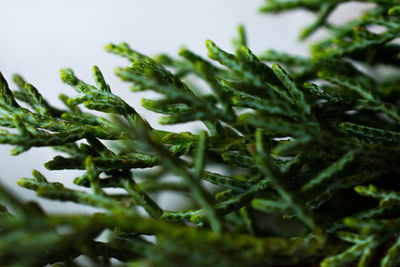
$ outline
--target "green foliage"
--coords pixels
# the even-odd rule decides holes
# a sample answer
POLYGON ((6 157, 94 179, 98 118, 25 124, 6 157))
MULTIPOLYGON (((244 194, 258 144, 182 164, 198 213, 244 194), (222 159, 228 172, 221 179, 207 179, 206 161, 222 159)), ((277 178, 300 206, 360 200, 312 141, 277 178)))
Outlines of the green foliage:
POLYGON ((80 80, 69 68, 61 71, 61 80, 74 88, 77 94, 72 97, 61 95, 65 108, 61 110, 47 102, 35 87, 17 75, 13 77, 18 90, 12 91, 0 73, 0 143, 15 145, 10 154, 16 155, 35 147, 49 146, 62 153, 44 164, 48 170, 80 170, 83 174, 73 180, 80 190, 65 187, 60 182, 49 182, 39 171, 33 170, 33 178, 20 178, 18 185, 37 192, 40 197, 92 206, 99 210, 94 214, 47 214, 34 203, 24 203, 0 186, 0 265, 39 266, 56 263, 60 266, 78 266, 76 258, 84 254, 94 266, 264 266, 398 266, 400 262, 400 197, 399 166, 400 151, 399 78, 396 74, 400 67, 398 38, 400 30, 400 2, 396 0, 358 1, 375 3, 361 17, 341 25, 333 25, 328 19, 337 6, 350 1, 292 0, 269 0, 260 11, 276 13, 301 8, 315 13, 315 21, 300 34, 303 40, 322 27, 330 33, 328 37, 312 46, 312 57, 304 58, 276 51, 268 51, 258 56, 248 48, 244 28, 240 25, 238 38, 234 40, 235 53, 226 52, 211 41, 206 41, 209 59, 204 58, 185 48, 176 59, 166 55, 148 57, 132 49, 126 44, 105 46, 107 51, 128 59, 131 63, 114 71, 120 78, 130 84, 133 91, 153 90, 161 95, 157 100, 143 98, 142 103, 147 110, 162 114, 160 124, 173 124, 198 121, 204 123, 204 130, 197 132, 171 132, 159 130, 140 116, 133 107, 112 92, 99 69, 93 68, 94 85, 80 80), (175 210, 166 210, 158 199, 167 192, 184 197, 186 203, 177 203, 175 210), (211 90, 210 94, 203 93, 189 81, 193 74, 206 82, 211 90), (384 27, 380 34, 371 30, 377 26, 384 27), (97 238, 105 231, 107 236, 104 241, 97 238), (92 114, 91 110, 102 112, 104 116, 92 114), (382 65, 390 72, 382 72, 382 65))

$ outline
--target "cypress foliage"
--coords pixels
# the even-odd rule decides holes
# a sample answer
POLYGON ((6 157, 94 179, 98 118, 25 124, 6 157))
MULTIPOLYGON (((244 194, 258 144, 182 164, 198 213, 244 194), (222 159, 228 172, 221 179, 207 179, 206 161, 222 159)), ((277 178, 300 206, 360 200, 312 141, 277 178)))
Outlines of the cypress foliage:
POLYGON ((13 77, 18 90, 12 91, 0 73, 0 143, 15 145, 10 154, 17 155, 35 147, 49 146, 62 153, 44 164, 48 170, 82 170, 82 176, 71 178, 82 190, 67 188, 58 182, 50 182, 35 169, 31 178, 20 178, 18 185, 37 192, 40 197, 98 207, 96 214, 47 214, 34 202, 24 203, 0 186, 0 265, 43 266, 49 264, 60 266, 80 266, 77 257, 84 255, 96 266, 377 266, 400 266, 400 168, 400 118, 399 109, 400 89, 399 66, 400 0, 368 0, 375 5, 358 18, 342 25, 334 25, 329 20, 331 13, 346 0, 267 0, 261 11, 278 13, 300 8, 315 12, 315 21, 300 34, 303 40, 322 27, 330 32, 328 37, 312 46, 312 57, 305 58, 276 51, 255 55, 246 45, 246 37, 243 27, 239 27, 239 36, 234 42, 236 50, 234 54, 226 52, 211 41, 206 41, 209 59, 204 58, 187 49, 182 49, 177 58, 164 55, 149 57, 134 50, 124 43, 106 45, 106 51, 126 58, 131 63, 115 70, 116 75, 131 85, 131 91, 153 90, 162 95, 160 99, 143 99, 142 104, 146 109, 165 115, 160 120, 160 124, 174 124, 201 120, 206 130, 199 132, 171 132, 159 130, 141 117, 132 106, 113 93, 97 66, 93 68, 93 82, 82 81, 69 69, 61 70, 61 80, 75 89, 75 96, 59 96, 66 106, 62 109, 53 106, 45 100, 36 88, 17 75, 13 77), (160 208, 159 196, 168 191, 185 196, 188 202, 174 210, 160 208), (206 81, 212 92, 205 95, 190 83, 190 74, 206 81), (99 240, 98 236, 107 230, 107 240, 99 240), (90 110, 102 112, 104 116, 93 115, 90 110), (121 193, 112 193, 109 188, 119 188, 121 193), (378 33, 372 29, 379 25, 383 30, 378 33), (113 147, 107 140, 116 141, 119 145, 113 147))

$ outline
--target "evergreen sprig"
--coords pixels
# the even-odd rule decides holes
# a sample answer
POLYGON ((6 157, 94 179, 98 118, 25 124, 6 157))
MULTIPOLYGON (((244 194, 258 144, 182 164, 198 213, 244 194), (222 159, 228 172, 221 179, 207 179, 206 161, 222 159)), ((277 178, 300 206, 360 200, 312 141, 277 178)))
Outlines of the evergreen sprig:
POLYGON ((0 73, 0 143, 15 145, 10 154, 16 155, 34 147, 49 146, 62 153, 44 164, 48 170, 74 169, 82 171, 82 175, 72 179, 82 190, 68 188, 58 182, 50 182, 38 171, 33 171, 33 178, 20 178, 18 185, 37 192, 40 197, 61 201, 68 201, 97 208, 99 212, 92 214, 48 214, 32 202, 24 203, 0 186, 0 265, 43 266, 51 263, 60 266, 78 266, 77 256, 86 256, 91 265, 102 266, 120 265, 127 266, 311 266, 398 266, 400 262, 400 183, 397 177, 400 173, 399 78, 391 74, 399 70, 399 47, 396 42, 400 31, 400 2, 396 0, 362 1, 376 4, 359 18, 341 25, 333 25, 328 18, 339 5, 350 1, 292 0, 267 0, 262 12, 282 12, 300 8, 316 13, 315 21, 300 34, 303 40, 322 27, 330 33, 326 39, 313 45, 310 59, 271 50, 257 56, 248 47, 244 28, 240 25, 238 38, 234 40, 235 53, 229 53, 210 41, 206 41, 209 60, 185 48, 179 52, 179 58, 162 55, 149 57, 134 50, 124 43, 106 45, 106 51, 127 58, 130 65, 116 69, 115 74, 130 84, 132 92, 150 90, 160 93, 159 99, 143 99, 142 104, 146 109, 164 115, 160 120, 161 125, 200 121, 205 125, 202 131, 172 132, 159 130, 140 116, 133 107, 112 92, 99 69, 93 68, 94 84, 80 80, 69 68, 61 71, 61 80, 74 88, 77 94, 73 96, 60 95, 65 107, 61 109, 48 103, 35 87, 18 75, 13 77, 18 90, 12 91, 0 73), (187 203, 177 203, 175 210, 167 210, 159 199, 167 191, 185 197, 187 203), (204 81, 212 92, 206 95, 189 81, 193 74, 204 81), (104 232, 109 233, 105 241, 97 238, 104 232), (372 30, 375 26, 384 27, 378 34, 372 30), (104 113, 105 117, 92 114, 91 110, 104 113), (381 66, 389 68, 392 72, 382 73, 381 66))

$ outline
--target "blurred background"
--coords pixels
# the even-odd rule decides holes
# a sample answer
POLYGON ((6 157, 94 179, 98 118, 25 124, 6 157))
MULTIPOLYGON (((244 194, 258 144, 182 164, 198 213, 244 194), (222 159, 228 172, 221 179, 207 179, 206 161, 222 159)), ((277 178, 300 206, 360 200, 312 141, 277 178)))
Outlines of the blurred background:
MULTIPOLYGON (((247 32, 249 47, 258 55, 269 49, 274 49, 300 55, 308 55, 308 47, 310 42, 323 36, 324 32, 319 32, 308 41, 299 44, 298 37, 300 29, 312 21, 314 16, 304 11, 296 11, 280 15, 269 15, 257 13, 264 0, 203 0, 199 1, 175 0, 115 0, 111 1, 101 0, 16 0, 10 1, 0 0, 0 69, 13 90, 12 74, 19 73, 30 83, 37 87, 49 102, 61 107, 62 103, 57 99, 60 93, 74 95, 73 89, 60 81, 59 68, 71 67, 77 76, 89 83, 93 83, 91 71, 93 65, 99 66, 115 94, 134 106, 152 125, 156 124, 158 117, 140 107, 140 101, 143 96, 149 97, 148 93, 133 94, 128 90, 129 85, 122 82, 112 73, 115 67, 128 65, 127 61, 104 51, 104 46, 110 42, 116 43, 127 42, 136 50, 148 55, 163 53, 175 56, 181 47, 186 47, 206 57, 205 39, 211 39, 224 50, 232 51, 231 40, 236 36, 237 24, 243 24, 247 32)), ((42 165, 56 155, 50 148, 36 148, 15 157, 9 155, 10 145, 0 145, 0 182, 25 199, 37 199, 32 192, 17 187, 16 182, 20 177, 31 177, 31 170, 38 169, 52 181, 59 181, 70 187, 74 177, 79 176, 80 172, 68 171, 47 171, 42 165)), ((84 212, 91 209, 80 206, 61 204, 53 201, 39 200, 46 210, 54 212, 65 212, 71 210, 78 212, 84 212)), ((344 21, 358 14, 367 5, 347 4, 335 12, 333 19, 344 21)), ((197 125, 181 125, 167 128, 173 131, 187 130, 197 125)))

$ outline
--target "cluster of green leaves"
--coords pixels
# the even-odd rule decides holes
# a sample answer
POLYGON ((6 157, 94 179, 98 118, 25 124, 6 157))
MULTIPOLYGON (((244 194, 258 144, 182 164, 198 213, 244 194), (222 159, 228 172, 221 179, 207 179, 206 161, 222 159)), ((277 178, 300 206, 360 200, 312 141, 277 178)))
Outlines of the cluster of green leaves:
POLYGON ((143 99, 142 104, 146 109, 165 115, 159 119, 161 124, 175 124, 196 121, 204 123, 204 131, 174 132, 158 130, 139 115, 134 108, 112 92, 98 68, 93 68, 94 85, 81 81, 69 68, 61 71, 61 79, 77 91, 76 97, 60 96, 66 107, 60 110, 46 102, 36 88, 18 76, 13 77, 19 90, 11 91, 5 79, 0 75, 0 143, 16 145, 11 153, 15 155, 34 147, 49 146, 63 154, 44 164, 48 170, 81 170, 83 174, 73 180, 82 190, 67 188, 56 182, 50 182, 35 169, 32 179, 23 178, 17 183, 47 199, 73 202, 98 208, 99 213, 82 215, 46 214, 35 203, 23 203, 0 187, 0 264, 35 266, 57 263, 63 266, 78 266, 76 258, 84 254, 94 265, 161 266, 311 266, 319 263, 323 266, 397 266, 400 262, 400 183, 396 176, 400 173, 400 115, 399 110, 400 88, 398 75, 400 46, 395 42, 400 32, 400 0, 358 1, 376 3, 364 15, 342 25, 333 25, 329 20, 331 13, 345 0, 269 0, 260 11, 279 12, 300 8, 316 13, 316 19, 300 36, 306 38, 321 27, 330 31, 330 37, 312 46, 312 58, 303 58, 272 50, 257 56, 247 47, 244 29, 240 26, 238 39, 234 40, 235 54, 228 53, 210 41, 206 42, 210 60, 182 48, 177 59, 164 55, 148 57, 132 49, 126 44, 108 45, 105 50, 128 59, 131 65, 114 71, 121 79, 131 84, 131 91, 152 90, 160 94, 158 99, 143 99), (173 210, 165 210, 159 200, 168 191, 184 197, 187 202, 173 210), (193 77, 203 80, 212 91, 206 93, 196 87, 193 77), (107 117, 93 115, 90 110, 112 115, 107 117), (105 241, 98 238, 105 231, 108 236, 105 241))

